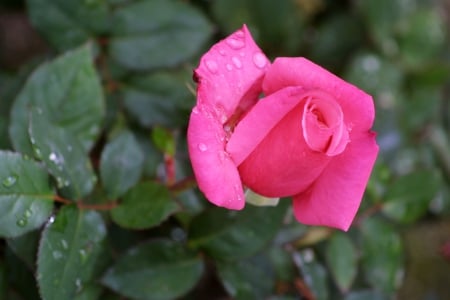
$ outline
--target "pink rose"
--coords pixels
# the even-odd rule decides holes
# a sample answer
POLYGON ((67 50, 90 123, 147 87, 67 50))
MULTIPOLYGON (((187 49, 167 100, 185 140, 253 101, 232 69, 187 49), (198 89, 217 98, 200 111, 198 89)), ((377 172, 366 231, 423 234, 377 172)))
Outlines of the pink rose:
POLYGON ((245 205, 243 186, 268 197, 283 197, 292 196, 294 213, 298 221, 306 224, 331 226, 344 230, 348 229, 357 211, 378 152, 374 133, 370 131, 374 120, 374 107, 372 97, 303 57, 287 58, 278 58, 271 64, 255 43, 244 25, 240 30, 214 45, 202 58, 194 74, 198 84, 197 103, 191 113, 188 131, 188 146, 193 168, 199 188, 210 202, 229 209, 242 209, 245 205))

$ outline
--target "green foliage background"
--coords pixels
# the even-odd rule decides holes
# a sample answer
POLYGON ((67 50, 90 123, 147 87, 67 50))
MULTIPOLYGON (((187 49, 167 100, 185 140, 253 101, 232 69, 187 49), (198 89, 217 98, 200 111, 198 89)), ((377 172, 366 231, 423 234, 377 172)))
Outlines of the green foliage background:
POLYGON ((445 0, 279 0, 29 0, 25 1, 3 0, 0 4, 0 277, 0 299, 273 299, 340 299, 344 300, 403 299, 450 299, 450 56, 450 3, 445 0), (277 207, 257 207, 249 205, 240 213, 212 207, 196 189, 186 149, 186 129, 190 109, 195 102, 195 87, 191 76, 200 56, 216 41, 241 27, 244 22, 248 25, 258 43, 268 56, 304 56, 320 64, 372 94, 377 108, 375 128, 381 151, 357 217, 348 233, 298 224, 292 217, 289 200, 282 200, 277 207))

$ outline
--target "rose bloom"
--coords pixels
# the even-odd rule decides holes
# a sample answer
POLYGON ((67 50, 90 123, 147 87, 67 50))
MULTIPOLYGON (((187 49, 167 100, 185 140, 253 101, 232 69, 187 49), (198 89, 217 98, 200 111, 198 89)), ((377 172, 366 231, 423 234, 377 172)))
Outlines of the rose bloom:
POLYGON ((348 229, 357 211, 378 152, 374 133, 370 131, 374 120, 374 105, 371 96, 303 57, 277 57, 272 64, 254 42, 245 24, 241 29, 214 45, 202 58, 193 76, 198 83, 197 102, 191 113, 188 131, 188 147, 193 169, 199 188, 210 202, 229 209, 241 210, 245 205, 244 188, 248 188, 260 195, 268 197, 292 197, 294 214, 298 221, 306 224, 330 226, 344 230, 348 229))

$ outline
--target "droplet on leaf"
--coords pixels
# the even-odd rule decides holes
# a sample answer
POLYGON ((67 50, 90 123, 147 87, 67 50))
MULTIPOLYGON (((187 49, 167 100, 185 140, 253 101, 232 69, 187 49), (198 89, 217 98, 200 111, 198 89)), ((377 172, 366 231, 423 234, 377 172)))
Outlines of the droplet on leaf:
POLYGON ((2 182, 3 186, 7 188, 9 188, 16 184, 17 180, 18 180, 18 176, 15 174, 13 174, 5 178, 2 182))

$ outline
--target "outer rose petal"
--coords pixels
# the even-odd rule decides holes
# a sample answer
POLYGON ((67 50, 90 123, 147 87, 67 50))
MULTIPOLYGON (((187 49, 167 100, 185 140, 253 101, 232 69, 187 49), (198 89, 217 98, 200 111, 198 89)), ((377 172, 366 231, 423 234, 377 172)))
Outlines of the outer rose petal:
POLYGON ((244 112, 256 102, 261 91, 262 79, 270 63, 266 57, 255 43, 246 26, 244 25, 241 30, 237 31, 225 39, 214 45, 201 59, 200 64, 195 71, 195 75, 199 83, 197 94, 197 104, 199 104, 211 107, 216 116, 223 125, 235 112, 238 107, 244 112))
POLYGON ((352 136, 352 140, 347 146, 345 151, 340 155, 334 157, 309 190, 293 197, 293 202, 294 214, 299 222, 312 225, 320 225, 338 228, 347 231, 359 207, 365 188, 378 153, 378 147, 375 140, 375 134, 371 133, 365 133, 358 136, 352 136))
POLYGON ((374 119, 374 106, 372 97, 361 90, 331 73, 323 68, 304 58, 299 57, 293 58, 277 58, 268 70, 263 82, 263 90, 266 95, 273 93, 287 86, 300 86, 307 90, 321 90, 333 96, 340 105, 343 112, 346 124, 351 128, 359 132, 365 132, 371 129, 374 119))
POLYGON ((188 131, 188 148, 194 173, 200 190, 204 193, 207 199, 214 204, 231 209, 242 209, 245 204, 241 180, 236 166, 229 156, 224 150, 225 134, 223 130, 223 126, 217 119, 213 117, 208 107, 195 106, 191 114, 188 131))

